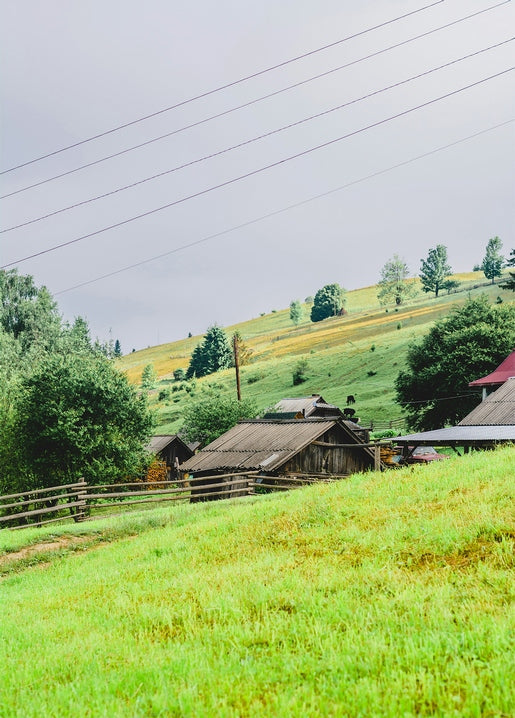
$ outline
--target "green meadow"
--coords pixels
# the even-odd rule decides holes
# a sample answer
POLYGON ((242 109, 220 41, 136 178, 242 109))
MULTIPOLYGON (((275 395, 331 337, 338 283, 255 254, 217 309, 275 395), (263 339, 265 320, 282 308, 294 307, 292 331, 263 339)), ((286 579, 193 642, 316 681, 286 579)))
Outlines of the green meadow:
MULTIPOLYGON (((240 370, 242 397, 254 399, 260 410, 272 406, 282 398, 320 393, 327 401, 343 408, 350 393, 356 398, 356 414, 364 425, 388 422, 402 417, 402 409, 395 403, 394 380, 403 367, 407 349, 426 333, 434 322, 465 302, 469 298, 485 292, 491 301, 513 301, 513 293, 488 283, 481 272, 454 275, 460 282, 459 291, 437 297, 420 292, 409 304, 398 307, 379 305, 376 285, 347 293, 346 315, 314 323, 309 320, 309 306, 304 304, 305 318, 297 327, 290 321, 288 308, 274 311, 225 329, 229 337, 237 329, 251 352, 251 362, 240 370), (295 365, 301 359, 308 361, 307 382, 293 387, 292 376, 295 365)), ((191 382, 174 382, 173 373, 177 368, 187 369, 191 353, 202 337, 198 336, 153 347, 126 355, 119 360, 119 365, 133 383, 139 384, 144 366, 153 364, 159 378, 157 387, 150 395, 151 406, 155 409, 157 420, 156 433, 175 433, 180 429, 184 409, 188 404, 210 396, 226 397, 236 395, 234 370, 225 370, 191 382), (159 393, 164 389, 169 390, 170 397, 159 402, 159 393)), ((173 326, 173 310, 169 320, 173 326)))
POLYGON ((515 715, 515 570, 514 447, 507 448, 452 458, 443 463, 358 475, 334 483, 314 485, 291 492, 199 505, 183 505, 63 526, 0 532, 0 717, 131 716, 253 717, 286 716, 385 716, 506 717, 515 715))

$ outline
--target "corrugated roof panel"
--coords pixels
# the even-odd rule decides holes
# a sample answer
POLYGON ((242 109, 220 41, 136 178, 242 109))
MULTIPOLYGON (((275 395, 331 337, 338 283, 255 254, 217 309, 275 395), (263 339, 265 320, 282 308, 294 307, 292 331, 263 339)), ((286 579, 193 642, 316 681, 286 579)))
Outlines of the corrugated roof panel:
POLYGON ((485 425, 511 425, 515 424, 515 378, 510 378, 501 387, 491 394, 465 417, 459 424, 459 426, 485 425))
POLYGON ((238 424, 181 465, 181 470, 194 472, 210 470, 239 469, 259 469, 264 460, 267 470, 273 470, 335 425, 337 421, 307 420, 277 421, 251 421, 238 424))
POLYGON ((395 438, 393 441, 404 444, 416 444, 422 442, 426 445, 433 444, 438 446, 451 442, 459 445, 459 442, 476 442, 515 441, 515 426, 511 425, 476 425, 472 426, 464 425, 459 426, 418 433, 410 434, 395 438))

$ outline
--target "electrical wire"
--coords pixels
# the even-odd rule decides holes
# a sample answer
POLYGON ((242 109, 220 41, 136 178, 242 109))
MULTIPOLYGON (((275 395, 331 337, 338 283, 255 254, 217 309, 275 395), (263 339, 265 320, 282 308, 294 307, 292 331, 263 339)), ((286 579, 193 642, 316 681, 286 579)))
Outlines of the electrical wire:
POLYGON ((515 122, 515 117, 504 122, 455 141, 399 163, 319 194, 245 222, 180 246, 173 249, 126 266, 95 278, 80 283, 54 293, 54 295, 60 295, 117 275, 163 258, 221 237, 297 208, 326 197, 368 180, 382 175, 470 140, 515 122))
POLYGON ((493 6, 481 10, 435 28, 357 59, 305 79, 249 101, 158 136, 119 151, 34 183, 0 196, 0 200, 7 198, 62 178, 141 148, 148 146, 154 143, 209 122, 276 96, 357 64, 408 44, 487 12, 511 2, 511 0, 505 0, 493 6))
POLYGON ((194 198, 199 197, 265 171, 277 167, 290 161, 307 155, 318 150, 331 146, 341 141, 409 114, 413 112, 455 95, 513 71, 515 67, 511 67, 470 84, 462 87, 391 116, 375 122, 346 134, 289 156, 270 164, 205 189, 129 218, 92 232, 21 258, 0 267, 2 269, 18 264, 93 237, 115 228, 121 227, 139 219, 143 218, 177 205, 194 198))
POLYGON ((13 171, 47 158, 113 133, 120 130, 139 123, 213 94, 258 77, 323 51, 337 46, 349 40, 357 38, 374 30, 379 29, 443 3, 446 0, 437 0, 427 5, 351 35, 294 57, 250 74, 170 106, 102 132, 90 137, 54 151, 4 170, 0 171, 0 175, 13 171))
POLYGON ((363 96, 310 116, 229 147, 156 174, 110 191, 87 199, 13 226, 0 230, 1 235, 85 205, 138 186, 153 180, 163 177, 180 170, 222 155, 234 150, 247 146, 257 141, 271 136, 342 109, 392 89, 397 88, 405 84, 486 52, 504 45, 513 41, 515 37, 474 52, 408 78, 367 94, 363 96))

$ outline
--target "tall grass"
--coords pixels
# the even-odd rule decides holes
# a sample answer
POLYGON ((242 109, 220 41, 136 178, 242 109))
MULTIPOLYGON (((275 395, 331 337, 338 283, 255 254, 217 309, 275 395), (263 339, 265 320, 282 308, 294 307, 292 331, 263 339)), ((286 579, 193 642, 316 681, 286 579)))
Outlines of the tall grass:
MULTIPOLYGON (((514 448, 453 459, 443 464, 359 475, 344 481, 309 487, 291 493, 157 511, 154 525, 139 526, 142 532, 90 550, 48 557, 48 563, 9 574, 0 583, 0 716, 201 716, 515 716, 513 673, 515 641, 515 528, 513 471, 514 448)), ((102 523, 92 528, 101 537, 102 523)))

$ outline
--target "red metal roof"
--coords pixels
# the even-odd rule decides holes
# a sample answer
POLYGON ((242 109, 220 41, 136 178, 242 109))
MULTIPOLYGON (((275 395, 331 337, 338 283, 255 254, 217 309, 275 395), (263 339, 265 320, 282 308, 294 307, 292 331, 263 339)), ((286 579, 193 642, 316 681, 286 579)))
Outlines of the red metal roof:
POLYGON ((499 366, 495 371, 484 377, 473 381, 469 383, 469 387, 496 385, 500 385, 507 381, 510 377, 515 377, 515 349, 499 366))

